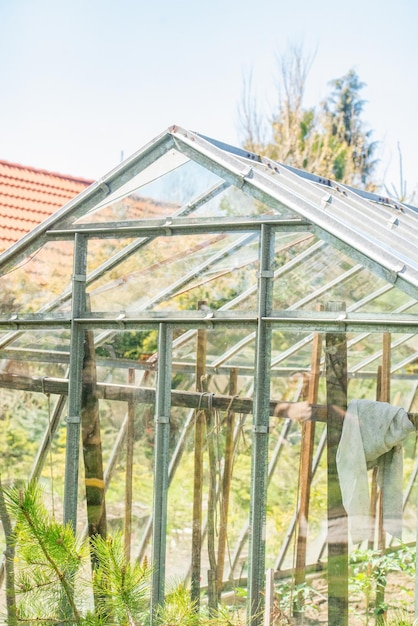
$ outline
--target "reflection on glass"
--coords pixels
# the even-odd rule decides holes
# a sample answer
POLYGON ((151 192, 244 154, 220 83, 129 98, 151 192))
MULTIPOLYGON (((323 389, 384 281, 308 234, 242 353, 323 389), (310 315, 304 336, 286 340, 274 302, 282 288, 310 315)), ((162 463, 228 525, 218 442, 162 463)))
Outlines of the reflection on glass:
POLYGON ((29 313, 36 312, 62 294, 63 290, 71 284, 71 279, 73 263, 73 243, 68 241, 52 242, 46 244, 31 256, 0 278, 0 294, 4 309, 10 312, 29 313))
POLYGON ((220 178, 188 159, 173 149, 129 181, 80 219, 79 223, 101 222, 123 220, 131 220, 161 218, 175 213, 181 206, 186 204, 216 183, 220 178))

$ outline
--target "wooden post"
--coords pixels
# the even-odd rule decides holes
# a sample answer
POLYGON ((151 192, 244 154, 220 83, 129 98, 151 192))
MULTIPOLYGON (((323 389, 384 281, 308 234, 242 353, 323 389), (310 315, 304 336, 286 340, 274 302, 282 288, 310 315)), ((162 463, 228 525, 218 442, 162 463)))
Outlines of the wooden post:
MULTIPOLYGON (((130 562, 131 550, 132 511, 132 495, 133 461, 134 439, 134 419, 135 405, 132 398, 128 403, 126 434, 126 460, 125 483, 125 508, 124 531, 124 537, 125 553, 127 561, 130 562)), ((135 370, 129 367, 128 374, 128 383, 131 385, 135 384, 135 370)))
POLYGON ((106 537, 105 485, 104 480, 99 411, 99 403, 96 390, 96 372, 93 331, 85 331, 81 405, 82 444, 84 460, 88 526, 89 537, 96 534, 106 537))
MULTIPOLYGON (((223 585, 223 577, 225 558, 229 504, 230 490, 232 473, 234 442, 235 412, 228 410, 227 417, 225 439, 224 464, 223 471, 220 515, 218 545, 217 568, 217 583, 218 597, 220 597, 223 585)), ((230 371, 229 389, 228 394, 234 397, 237 393, 238 370, 235 368, 230 371)))
MULTIPOLYGON (((377 400, 384 402, 390 402, 390 378, 391 356, 391 334, 385 331, 382 338, 382 364, 378 371, 378 379, 381 383, 377 386, 379 394, 377 400)), ((383 506, 385 494, 382 487, 379 492, 378 503, 378 549, 382 555, 385 549, 385 533, 383 525, 383 506)), ((383 606, 385 597, 385 583, 379 580, 376 586, 376 599, 375 603, 377 609, 383 606)), ((376 624, 385 624, 386 611, 376 616, 376 624)), ((377 473, 373 473, 374 480, 377 480, 377 473)))
POLYGON ((379 400, 383 402, 390 402, 390 379, 391 357, 391 334, 388 332, 384 332, 382 339, 382 356, 381 379, 381 388, 379 400))
MULTIPOLYGON (((385 331, 382 338, 382 364, 378 367, 376 391, 376 400, 383 402, 390 402, 390 378, 391 356, 391 334, 385 331)), ((371 495, 371 511, 372 519, 377 520, 377 549, 383 551, 385 548, 385 535, 383 527, 383 502, 384 496, 383 492, 378 490, 377 483, 377 469, 375 469, 372 476, 371 495)), ((374 543, 371 537, 368 544, 371 549, 374 543)))
MULTIPOLYGON (((326 333, 326 360, 327 430, 328 475, 328 626, 348 626, 348 536, 347 517, 342 501, 336 462, 336 454, 342 431, 343 420, 347 407, 347 347, 346 334, 342 332, 326 333)), ((325 309, 329 311, 342 311, 346 309, 343 303, 335 302, 330 302, 325 309)))
POLYGON ((271 568, 266 570, 266 590, 265 597, 264 620, 264 626, 273 626, 276 622, 274 615, 274 570, 275 569, 271 568))
MULTIPOLYGON (((296 587, 304 583, 306 576, 305 572, 308 524, 309 513, 310 493, 312 478, 312 464, 314 444, 315 428, 315 421, 308 421, 302 424, 301 454, 300 467, 300 476, 299 480, 300 488, 300 499, 297 529, 296 564, 295 573, 295 583, 296 587)), ((311 368, 311 373, 308 385, 306 400, 311 404, 315 404, 317 402, 320 371, 320 365, 322 346, 322 335, 319 333, 315 333, 312 347, 311 368)), ((295 601, 294 616, 303 616, 303 594, 298 593, 295 601)))
MULTIPOLYGON (((215 436, 214 429, 213 411, 207 409, 204 411, 206 420, 206 436, 209 464, 208 498, 207 507, 207 538, 209 567, 207 575, 208 581, 208 605, 211 616, 215 616, 218 606, 217 577, 217 569, 215 543, 216 529, 216 524, 215 520, 216 516, 217 492, 217 475, 216 454, 214 436, 215 436)), ((202 391, 206 393, 208 390, 206 377, 203 377, 201 383, 202 391)))
MULTIPOLYGON (((191 599, 194 607, 198 612, 200 605, 201 552, 202 532, 202 510, 203 488, 203 451, 204 439, 205 417, 203 410, 197 409, 195 415, 194 450, 194 480, 193 503, 192 545, 191 566, 191 599)), ((206 367, 206 353, 207 331, 204 329, 197 329, 196 358, 196 390, 202 392, 201 386, 201 382, 205 375, 206 367)), ((198 303, 198 310, 207 303, 203 301, 198 303)))

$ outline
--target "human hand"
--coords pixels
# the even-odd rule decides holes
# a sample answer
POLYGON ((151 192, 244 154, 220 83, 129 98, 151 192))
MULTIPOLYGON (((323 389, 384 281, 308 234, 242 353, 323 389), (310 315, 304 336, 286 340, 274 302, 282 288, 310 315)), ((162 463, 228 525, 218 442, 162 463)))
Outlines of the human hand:
POLYGON ((287 411, 287 416, 288 418, 296 421, 300 421, 304 422, 309 420, 312 415, 312 408, 310 404, 305 401, 301 401, 303 402, 289 403, 287 411))

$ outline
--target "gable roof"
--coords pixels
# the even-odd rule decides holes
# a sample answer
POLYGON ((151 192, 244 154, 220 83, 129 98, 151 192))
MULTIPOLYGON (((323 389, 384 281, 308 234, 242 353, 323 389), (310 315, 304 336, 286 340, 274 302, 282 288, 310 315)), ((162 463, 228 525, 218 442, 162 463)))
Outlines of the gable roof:
MULTIPOLYGON (((418 243, 416 239, 418 228, 418 210, 383 197, 347 187, 333 181, 303 172, 179 127, 172 126, 56 211, 0 255, 0 269, 2 273, 51 239, 70 239, 77 230, 94 231, 112 230, 123 237, 124 225, 119 218, 101 228, 97 221, 103 213, 100 209, 140 191, 140 195, 151 184, 163 175, 180 171, 185 163, 193 163, 225 184, 241 191, 247 196, 262 202, 280 219, 284 219, 283 209, 299 222, 299 228, 307 229, 323 241, 329 243, 386 281, 416 298, 418 291, 418 243), (93 215, 95 224, 77 224, 80 218, 85 222, 88 215, 93 215)), ((169 231, 189 213, 187 205, 178 214, 173 203, 169 231)), ((161 224, 154 224, 156 236, 165 231, 167 212, 160 212, 161 224)), ((173 189, 184 189, 184 181, 178 179, 167 197, 172 198, 173 189)), ((140 236, 131 222, 128 227, 131 236, 140 236)))
POLYGON ((4 160, 0 160, 0 252, 5 250, 62 206, 81 192, 93 182, 84 178, 70 176, 9 162, 4 160))

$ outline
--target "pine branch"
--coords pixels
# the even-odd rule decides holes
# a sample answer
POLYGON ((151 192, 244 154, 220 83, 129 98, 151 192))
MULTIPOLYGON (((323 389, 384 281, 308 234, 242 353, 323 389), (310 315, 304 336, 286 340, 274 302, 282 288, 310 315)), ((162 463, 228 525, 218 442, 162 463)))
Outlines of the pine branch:
POLYGON ((70 585, 66 579, 65 574, 60 569, 48 552, 46 545, 42 537, 28 512, 24 508, 22 502, 20 509, 25 519, 27 524, 31 531, 47 561, 54 572, 63 589, 74 616, 74 617, 78 623, 80 620, 80 615, 74 601, 72 585, 70 585))

